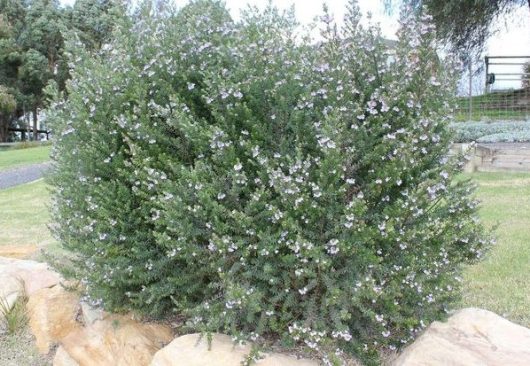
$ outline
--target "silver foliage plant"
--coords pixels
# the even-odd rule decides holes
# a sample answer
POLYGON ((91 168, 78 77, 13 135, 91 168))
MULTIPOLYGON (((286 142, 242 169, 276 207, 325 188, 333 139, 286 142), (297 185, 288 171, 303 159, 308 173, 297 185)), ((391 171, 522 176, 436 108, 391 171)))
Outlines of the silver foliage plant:
POLYGON ((361 26, 358 6, 351 0, 343 27, 337 27, 329 14, 322 15, 318 40, 301 32, 291 12, 283 13, 271 6, 261 11, 250 8, 235 22, 219 1, 198 0, 177 11, 167 6, 143 4, 135 14, 118 19, 114 39, 94 58, 73 41, 69 44, 71 75, 67 98, 57 94, 48 114, 55 131, 54 166, 52 177, 54 231, 64 248, 72 252, 68 262, 59 263, 65 274, 81 280, 90 301, 115 311, 133 310, 156 316, 178 315, 189 331, 222 332, 266 346, 277 343, 286 348, 303 346, 327 364, 340 364, 353 354, 374 363, 380 351, 394 350, 409 343, 432 320, 442 318, 458 295, 460 267, 481 257, 490 241, 478 221, 470 183, 453 179, 463 164, 457 159, 448 158, 451 97, 455 89, 455 73, 451 59, 437 55, 433 28, 427 15, 418 20, 404 11, 397 44, 390 48, 377 26, 361 26))

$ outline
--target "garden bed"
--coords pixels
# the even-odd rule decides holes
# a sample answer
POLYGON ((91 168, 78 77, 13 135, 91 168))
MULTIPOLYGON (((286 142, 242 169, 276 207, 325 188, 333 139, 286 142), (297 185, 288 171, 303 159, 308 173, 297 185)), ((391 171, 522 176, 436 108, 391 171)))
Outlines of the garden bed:
POLYGON ((469 172, 477 171, 484 172, 506 171, 521 172, 526 172, 530 171, 530 142, 523 142, 521 143, 479 143, 474 146, 466 143, 458 143, 453 146, 453 152, 467 151, 471 158, 466 166, 465 170, 469 172))

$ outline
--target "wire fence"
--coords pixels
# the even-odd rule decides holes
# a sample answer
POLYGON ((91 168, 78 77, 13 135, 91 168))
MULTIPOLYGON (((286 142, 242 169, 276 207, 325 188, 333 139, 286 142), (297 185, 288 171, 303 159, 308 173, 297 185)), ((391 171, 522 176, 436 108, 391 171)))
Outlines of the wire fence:
POLYGON ((530 120, 530 56, 486 56, 482 64, 470 65, 464 84, 461 88, 461 95, 466 94, 459 98, 456 116, 458 120, 530 120))

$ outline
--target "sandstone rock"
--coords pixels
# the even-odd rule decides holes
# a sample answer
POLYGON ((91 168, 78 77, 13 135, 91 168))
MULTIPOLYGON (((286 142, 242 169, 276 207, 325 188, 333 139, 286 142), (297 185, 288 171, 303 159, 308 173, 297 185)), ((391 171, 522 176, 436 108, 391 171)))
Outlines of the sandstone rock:
POLYGON ((99 320, 103 320, 107 313, 105 312, 101 309, 92 307, 88 303, 84 302, 80 302, 82 316, 84 322, 86 326, 92 325, 94 323, 99 320))
MULTIPOLYGON (((51 287, 59 283, 60 277, 57 273, 49 269, 48 268, 47 264, 29 260, 23 260, 0 257, 0 277, 12 277, 19 280, 24 284, 24 288, 26 295, 30 296, 35 292, 43 288, 51 287)), ((3 283, 0 283, 0 294, 3 287, 3 283)))
POLYGON ((76 365, 83 366, 147 366, 156 352, 173 338, 171 328, 161 325, 140 323, 126 316, 110 315, 85 328, 77 329, 61 340, 61 351, 55 357, 53 365, 58 366, 76 365))
POLYGON ((515 324, 489 311, 471 308, 467 308, 460 311, 451 316, 446 323, 435 322, 410 346, 394 361, 394 366, 482 366, 486 365, 491 366, 530 366, 530 329, 515 324))
MULTIPOLYGON (((23 291, 23 285, 21 281, 9 275, 0 274, 0 304, 2 308, 11 309, 15 303, 17 299, 19 294, 23 291)), ((0 317, 2 317, 2 313, 0 311, 0 317)))
POLYGON ((256 362, 255 365, 260 366, 316 366, 320 364, 318 362, 306 359, 298 359, 286 355, 278 354, 269 354, 263 359, 261 359, 256 362))
POLYGON ((79 297, 74 293, 65 291, 61 285, 56 286, 39 290, 29 297, 27 306, 30 328, 36 339, 36 346, 40 353, 45 354, 49 352, 51 346, 59 341, 73 331, 79 328, 80 324, 75 320, 79 311, 79 297))
POLYGON ((65 350, 63 347, 59 347, 55 355, 53 362, 53 366, 79 366, 79 363, 72 358, 70 356, 65 350))
MULTIPOLYGON (((209 350, 207 338, 200 338, 200 334, 189 334, 177 338, 168 345, 156 353, 150 365, 153 366, 239 366, 251 350, 251 345, 235 345, 229 336, 221 334, 214 334, 209 350)), ((275 354, 267 354, 265 358, 259 360, 255 364, 261 366, 315 366, 319 363, 308 360, 299 360, 285 355, 275 354)))

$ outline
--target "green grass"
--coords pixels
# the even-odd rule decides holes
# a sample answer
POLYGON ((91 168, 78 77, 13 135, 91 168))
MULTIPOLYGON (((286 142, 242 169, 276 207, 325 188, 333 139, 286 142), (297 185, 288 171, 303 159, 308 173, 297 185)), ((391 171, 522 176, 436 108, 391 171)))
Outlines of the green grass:
POLYGON ((471 117, 465 107, 459 110, 455 115, 455 120, 458 122, 476 121, 489 120, 526 120, 530 118, 530 112, 525 111, 505 110, 501 109, 487 110, 482 110, 478 107, 473 107, 471 117))
POLYGON ((43 180, 42 179, 37 181, 6 189, 0 190, 0 254, 3 246, 19 247, 29 247, 33 246, 40 247, 48 245, 54 241, 47 227, 49 220, 49 215, 47 207, 49 200, 49 193, 43 180))
POLYGON ((476 121, 488 119, 495 120, 525 120, 530 118, 530 107, 525 99, 526 92, 519 90, 509 90, 502 92, 496 92, 485 94, 472 96, 472 109, 471 118, 469 115, 469 97, 459 97, 457 100, 458 108, 455 117, 457 121, 466 121, 471 120, 476 121), (526 108, 521 108, 526 104, 526 108))
MULTIPOLYGON (((16 300, 12 306, 6 299, 0 298, 0 320, 3 322, 8 334, 14 334, 24 330, 28 323, 28 316, 26 306, 28 299, 27 295, 25 293, 19 294, 16 300)), ((24 288, 24 284, 25 283, 21 282, 21 288, 24 288)))
POLYGON ((480 307, 492 311, 526 327, 530 327, 530 173, 477 173, 466 175, 479 184, 478 197, 482 202, 480 215, 484 223, 488 226, 498 225, 496 231, 497 243, 487 255, 484 261, 467 268, 464 273, 464 281, 462 306, 480 307))
POLYGON ((44 146, 34 147, 23 149, 14 149, 0 150, 0 171, 25 165, 45 162, 49 160, 49 156, 51 148, 51 146, 48 145, 44 146))

